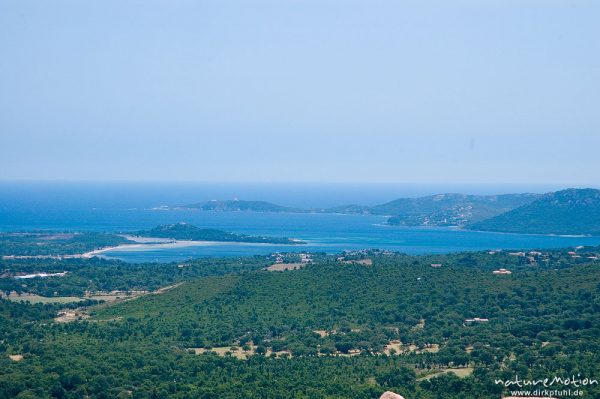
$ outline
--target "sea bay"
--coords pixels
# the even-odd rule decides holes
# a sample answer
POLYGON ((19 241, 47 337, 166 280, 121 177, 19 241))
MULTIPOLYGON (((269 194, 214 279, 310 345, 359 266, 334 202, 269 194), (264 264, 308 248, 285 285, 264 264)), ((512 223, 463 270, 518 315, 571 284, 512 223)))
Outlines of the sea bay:
POLYGON ((307 245, 283 245, 240 243, 213 243, 204 245, 123 248, 105 252, 101 256, 135 262, 157 261, 162 262, 178 261, 196 257, 215 256, 237 256, 260 255, 276 252, 306 251, 336 253, 346 250, 377 249, 396 251, 412 254, 443 253, 478 250, 495 249, 552 248, 600 244, 600 237, 511 234, 471 231, 453 228, 389 226, 385 224, 386 218, 381 216, 366 215, 312 214, 240 212, 226 212, 179 210, 123 209, 90 209, 92 210, 56 211, 49 210, 34 214, 24 211, 1 216, 3 230, 14 231, 34 230, 132 232, 158 225, 185 222, 204 228, 214 228, 244 234, 297 238, 306 241, 307 245))
MULTIPOLYGON (((377 249, 396 251, 412 254, 424 254, 496 249, 556 248, 600 244, 600 237, 511 234, 472 231, 453 228, 391 226, 386 224, 386 216, 352 214, 231 212, 155 209, 161 205, 181 205, 189 201, 231 196, 238 193, 260 199, 276 194, 277 198, 268 198, 284 205, 295 204, 301 194, 316 206, 349 203, 364 203, 392 199, 396 196, 440 192, 448 187, 429 187, 418 190, 414 187, 400 186, 395 192, 388 186, 366 186, 363 190, 372 190, 366 195, 354 187, 340 186, 326 192, 322 186, 297 186, 290 188, 259 187, 227 185, 218 187, 203 185, 162 186, 157 184, 146 186, 72 184, 68 186, 54 186, 46 184, 14 184, 2 186, 0 193, 0 231, 52 230, 57 231, 99 231, 128 233, 151 228, 158 225, 185 222, 204 228, 212 228, 243 234, 297 238, 306 241, 306 245, 284 245, 237 243, 211 243, 207 245, 121 248, 103 253, 104 257, 121 259, 132 262, 157 261, 161 262, 178 261, 196 257, 264 255, 274 252, 305 251, 336 253, 346 250, 377 249)), ((510 191, 507 187, 489 188, 478 187, 479 191, 510 191)))

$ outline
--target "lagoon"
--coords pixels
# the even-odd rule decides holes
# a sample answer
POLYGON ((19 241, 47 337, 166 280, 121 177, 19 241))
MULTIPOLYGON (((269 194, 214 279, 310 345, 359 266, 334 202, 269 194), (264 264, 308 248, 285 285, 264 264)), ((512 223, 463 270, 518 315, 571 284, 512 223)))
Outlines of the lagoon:
POLYGON ((102 256, 109 258, 116 258, 131 262, 144 262, 155 261, 162 262, 179 261, 196 257, 217 256, 247 256, 289 251, 306 251, 336 253, 346 250, 373 249, 382 249, 413 254, 428 254, 497 249, 557 248, 584 245, 600 245, 600 237, 532 235, 528 234, 513 234, 471 231, 451 228, 389 226, 385 224, 386 217, 367 215, 307 214, 281 213, 225 212, 182 210, 161 211, 146 209, 96 209, 87 211, 53 211, 31 214, 23 211, 20 215, 10 214, 10 224, 4 214, 3 230, 91 230, 117 232, 131 232, 163 224, 186 222, 205 228, 213 228, 251 235, 285 236, 306 241, 308 245, 284 245, 237 243, 204 243, 200 245, 147 247, 143 245, 104 252, 102 256))
MULTIPOLYGON (((250 235, 282 236, 304 240, 309 244, 297 246, 239 243, 217 243, 204 245, 147 248, 143 246, 104 252, 102 256, 134 262, 158 261, 162 262, 179 261, 195 257, 218 256, 241 256, 262 255, 280 251, 313 251, 335 253, 347 250, 370 249, 383 249, 413 254, 427 254, 494 249, 538 249, 568 247, 583 245, 600 245, 600 237, 573 237, 467 231, 453 228, 413 227, 390 226, 385 224, 386 218, 381 216, 361 215, 232 212, 220 212, 189 210, 156 210, 151 208, 164 204, 175 205, 212 198, 224 198, 245 189, 228 185, 218 190, 207 186, 184 186, 177 188, 153 185, 148 188, 134 186, 128 189, 110 186, 80 184, 66 187, 32 183, 27 185, 0 185, 0 231, 50 230, 69 231, 85 230, 115 232, 133 232, 163 224, 186 222, 204 228, 213 228, 250 235)), ((395 195, 389 187, 378 188, 370 185, 367 196, 343 187, 327 193, 327 198, 322 198, 323 187, 290 189, 287 197, 281 188, 267 187, 255 192, 246 192, 244 198, 267 199, 288 206, 304 203, 317 206, 330 204, 378 202, 414 192, 405 187, 395 195)), ((431 187, 431 192, 449 191, 447 187, 431 187)), ((496 193, 513 191, 504 187, 495 189, 496 193)))

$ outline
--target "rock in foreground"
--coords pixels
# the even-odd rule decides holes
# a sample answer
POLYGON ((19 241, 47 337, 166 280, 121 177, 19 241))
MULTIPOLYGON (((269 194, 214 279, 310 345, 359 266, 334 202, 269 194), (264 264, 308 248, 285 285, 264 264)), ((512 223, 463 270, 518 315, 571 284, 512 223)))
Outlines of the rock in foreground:
POLYGON ((404 397, 400 395, 390 391, 386 391, 381 395, 380 399, 405 399, 404 397))

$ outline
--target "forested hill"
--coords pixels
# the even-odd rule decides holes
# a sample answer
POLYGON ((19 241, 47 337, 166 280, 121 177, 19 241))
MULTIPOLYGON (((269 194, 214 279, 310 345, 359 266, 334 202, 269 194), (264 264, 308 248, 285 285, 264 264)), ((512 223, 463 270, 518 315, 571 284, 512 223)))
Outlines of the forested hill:
POLYGON ((303 244, 304 242, 284 237, 253 236, 228 232, 216 229, 205 229, 186 223, 181 222, 176 224, 162 225, 153 228, 149 230, 140 231, 136 233, 139 236, 147 237, 166 238, 178 240, 205 241, 228 242, 268 243, 273 244, 303 244))
POLYGON ((495 216, 532 202, 542 195, 535 194, 472 195, 448 193, 416 198, 401 198, 379 205, 371 206, 351 204, 325 208, 303 209, 283 206, 264 201, 222 200, 215 200, 183 206, 175 209, 197 209, 205 211, 241 211, 264 212, 317 213, 370 214, 376 215, 391 216, 388 223, 398 225, 419 226, 423 225, 442 226, 461 226, 495 216))
MULTIPOLYGON (((501 251, 422 256, 417 257, 378 251, 363 251, 329 256, 312 253, 314 261, 297 270, 279 271, 262 270, 274 259, 263 257, 197 260, 178 264, 130 264, 102 259, 38 260, 0 260, 0 272, 37 270, 40 265, 70 272, 60 279, 28 282, 26 287, 12 279, 0 279, 0 290, 22 289, 56 297, 92 290, 131 290, 132 297, 103 304, 29 304, 0 299, 0 398, 205 398, 234 399, 329 398, 376 399, 388 389, 410 399, 496 399, 508 395, 511 388, 504 388, 494 380, 531 379, 577 376, 596 379, 600 372, 599 247, 562 250, 517 254, 501 251), (53 321, 57 313, 80 312, 70 323, 53 321), (138 290, 153 290, 159 285, 166 289, 145 295, 138 290), (513 274, 494 274, 498 268, 507 268, 513 274)), ((580 387, 582 397, 599 398, 600 387, 596 384, 580 387)))
POLYGON ((524 233, 553 234, 588 234, 595 235, 600 234, 600 190, 592 189, 569 189, 546 194, 541 198, 533 202, 487 220, 472 224, 468 227, 472 229, 490 231, 524 233))
POLYGON ((503 232, 555 234, 600 234, 600 191, 593 189, 569 189, 547 194, 534 194, 472 195, 453 193, 447 193, 415 198, 401 198, 379 205, 369 206, 352 204, 326 208, 308 209, 286 207, 263 201, 242 201, 238 200, 218 201, 211 201, 180 207, 186 209, 198 209, 208 211, 251 211, 255 212, 328 213, 367 214, 389 216, 388 223, 392 225, 413 226, 459 226, 471 229, 503 232))
POLYGON ((296 213, 303 212, 307 212, 306 210, 282 206, 264 201, 227 200, 213 200, 209 201, 187 205, 180 207, 186 209, 198 209, 206 211, 242 211, 265 212, 292 212, 296 213))
POLYGON ((538 194, 472 195, 450 193, 416 198, 401 198, 369 209, 370 213, 385 215, 394 215, 387 222, 396 225, 434 225, 438 226, 451 225, 461 226, 495 216, 529 203, 540 197, 538 194))

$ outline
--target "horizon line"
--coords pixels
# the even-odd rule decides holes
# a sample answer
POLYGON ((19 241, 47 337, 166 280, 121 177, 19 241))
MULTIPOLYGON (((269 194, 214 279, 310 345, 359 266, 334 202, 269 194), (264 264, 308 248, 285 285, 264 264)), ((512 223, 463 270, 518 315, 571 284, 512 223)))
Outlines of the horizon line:
POLYGON ((342 181, 325 181, 303 180, 298 181, 290 180, 276 180, 270 181, 260 180, 250 181, 228 180, 169 180, 161 179, 157 180, 135 179, 30 179, 16 178, 0 179, 0 184, 9 183, 81 183, 83 184, 94 183, 161 184, 223 184, 256 185, 327 185, 331 184, 340 185, 421 185, 425 186, 432 185, 442 185, 449 186, 454 185, 477 186, 551 186, 569 188, 600 188, 600 183, 562 182, 487 182, 465 181, 396 181, 350 181, 346 180, 342 181))

